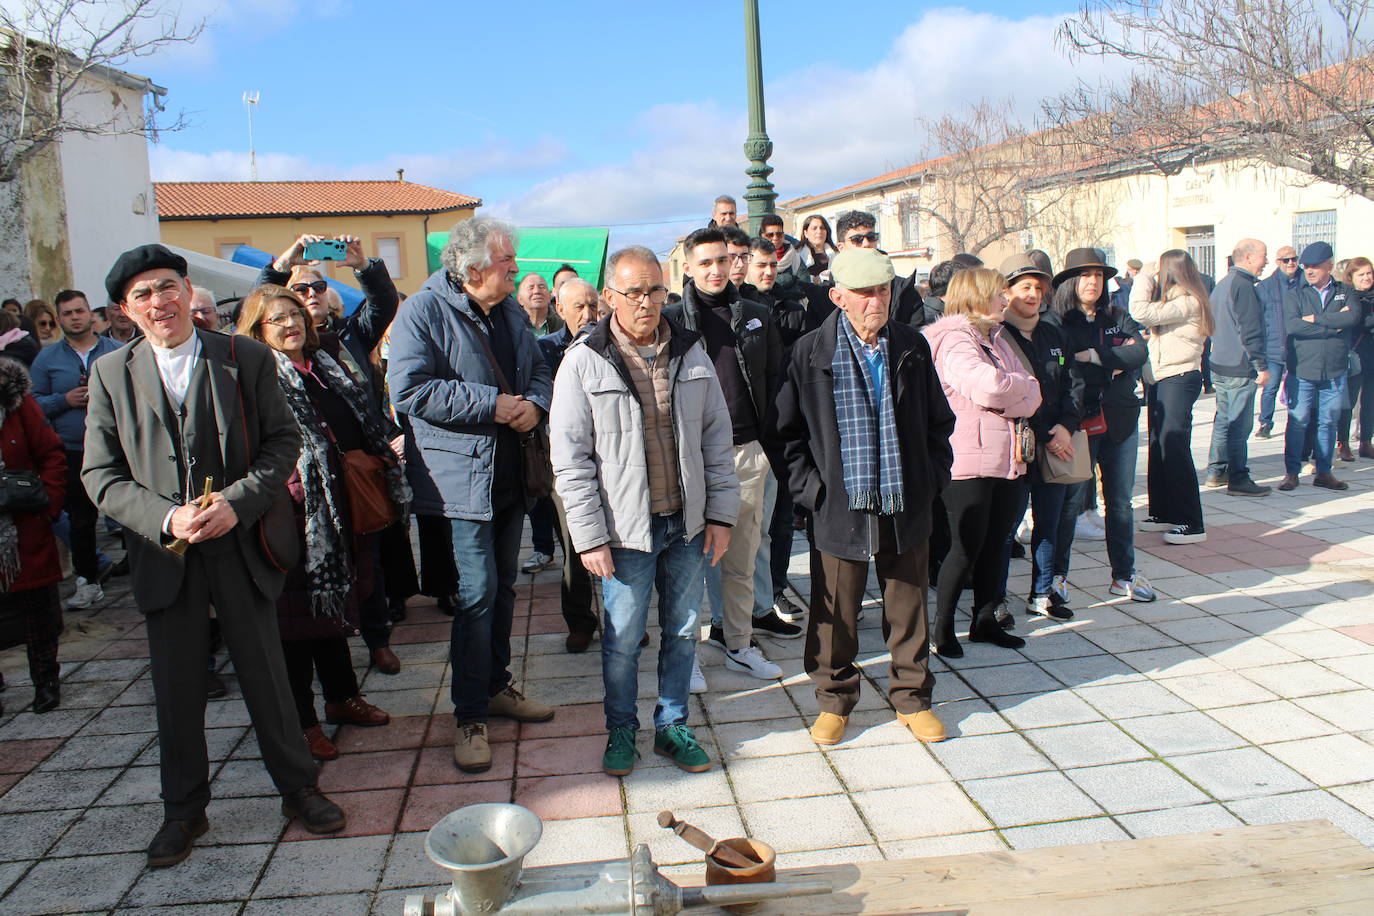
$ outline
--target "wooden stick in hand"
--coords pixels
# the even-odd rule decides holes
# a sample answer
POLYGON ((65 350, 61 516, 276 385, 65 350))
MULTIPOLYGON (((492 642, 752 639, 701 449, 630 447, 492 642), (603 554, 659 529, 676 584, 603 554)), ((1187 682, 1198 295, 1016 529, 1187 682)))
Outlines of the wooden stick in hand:
MULTIPOLYGON (((188 540, 184 538, 178 538, 170 544, 166 546, 168 550, 179 555, 184 555, 190 544, 188 540)), ((198 505, 202 508, 207 507, 211 496, 213 492, 213 478, 208 475, 205 479, 204 492, 203 497, 199 500, 198 505)))

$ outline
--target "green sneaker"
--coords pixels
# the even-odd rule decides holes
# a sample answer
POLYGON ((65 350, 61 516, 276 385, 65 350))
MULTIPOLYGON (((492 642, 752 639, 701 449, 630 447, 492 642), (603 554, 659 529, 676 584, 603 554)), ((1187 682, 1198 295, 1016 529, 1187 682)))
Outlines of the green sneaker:
POLYGON ((615 776, 625 776, 631 772, 639 755, 635 745, 635 729, 627 726, 612 728, 609 734, 606 749, 603 755, 603 769, 607 774, 615 776))
POLYGON ((655 732, 654 749, 657 754, 671 758, 680 769, 689 772, 702 772, 710 769, 711 763, 708 756, 698 743, 691 729, 684 725, 676 725, 655 732))

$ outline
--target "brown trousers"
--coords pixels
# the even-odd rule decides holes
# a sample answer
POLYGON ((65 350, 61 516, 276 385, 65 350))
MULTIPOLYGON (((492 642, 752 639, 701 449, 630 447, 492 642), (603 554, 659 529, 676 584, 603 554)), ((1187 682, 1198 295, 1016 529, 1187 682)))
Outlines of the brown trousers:
MULTIPOLYGON (((858 618, 868 578, 868 562, 842 559, 813 550, 811 554, 811 597, 804 658, 805 670, 814 682, 819 708, 846 717, 854 709, 860 694, 860 672, 855 662, 858 652, 858 618)), ((929 645, 927 603, 929 545, 925 543, 897 555, 890 522, 879 521, 879 548, 874 558, 883 596, 882 632, 891 657, 889 677, 889 698, 898 713, 909 714, 930 708, 935 679, 928 666, 929 645)))

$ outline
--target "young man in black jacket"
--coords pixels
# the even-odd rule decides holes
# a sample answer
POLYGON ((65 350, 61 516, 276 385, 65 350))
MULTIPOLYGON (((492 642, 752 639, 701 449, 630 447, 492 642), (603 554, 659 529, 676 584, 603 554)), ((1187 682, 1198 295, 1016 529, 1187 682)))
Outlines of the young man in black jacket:
POLYGON ((1337 417, 1345 402, 1347 377, 1349 366, 1349 330, 1361 319, 1361 312, 1351 287, 1332 278, 1334 254, 1328 242, 1315 242, 1305 247, 1300 258, 1308 284, 1289 291, 1283 301, 1285 327, 1296 361, 1291 370, 1297 379, 1296 397, 1291 407, 1285 433, 1285 475, 1278 488, 1282 491, 1295 490, 1301 465, 1301 452, 1309 423, 1317 423, 1314 457, 1316 468, 1313 486, 1345 491, 1349 486, 1331 473, 1337 417))

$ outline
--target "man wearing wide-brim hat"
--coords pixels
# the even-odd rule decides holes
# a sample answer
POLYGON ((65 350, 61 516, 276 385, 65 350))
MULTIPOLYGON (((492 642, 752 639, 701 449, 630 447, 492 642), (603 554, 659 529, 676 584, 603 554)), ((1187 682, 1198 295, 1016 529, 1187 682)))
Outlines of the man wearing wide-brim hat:
POLYGON ((814 682, 820 713, 810 732, 817 744, 832 745, 843 739, 849 715, 859 698, 857 621, 872 558, 883 581, 884 628, 891 657, 889 698, 901 720, 920 741, 943 741, 946 730, 930 709, 934 678, 928 667, 927 571, 932 501, 949 481, 953 455, 949 440, 955 421, 935 372, 927 343, 914 327, 889 320, 893 271, 889 257, 873 249, 851 248, 838 253, 831 263, 835 286, 828 294, 837 307, 821 325, 797 341, 777 400, 777 434, 783 442, 794 501, 812 513, 811 598, 803 665, 814 682))
POLYGON ((1288 291, 1283 300, 1285 328, 1296 359, 1291 371, 1297 377, 1296 396, 1290 405, 1285 434, 1285 476, 1277 489, 1284 491, 1296 489, 1301 463, 1301 453, 1309 424, 1317 423, 1314 453, 1316 472, 1312 485, 1333 490, 1347 490, 1349 485, 1334 476, 1332 467, 1337 417, 1345 403, 1350 350, 1347 332, 1359 323, 1362 312, 1350 286, 1332 278, 1334 252, 1326 241, 1307 244, 1299 258, 1308 284, 1288 291))

